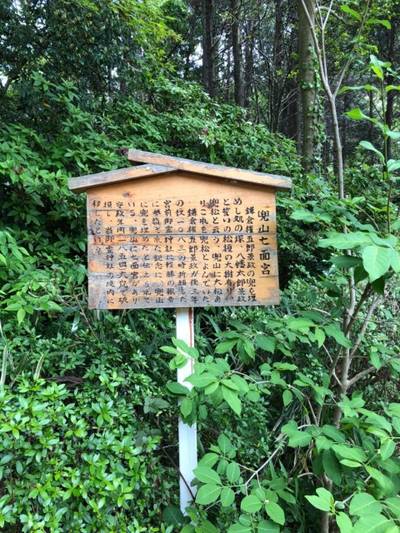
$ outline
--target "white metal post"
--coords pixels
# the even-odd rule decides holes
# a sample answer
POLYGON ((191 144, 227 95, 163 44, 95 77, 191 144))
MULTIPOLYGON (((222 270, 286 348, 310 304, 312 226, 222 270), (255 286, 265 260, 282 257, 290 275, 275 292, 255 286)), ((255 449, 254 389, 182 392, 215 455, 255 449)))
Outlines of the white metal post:
MULTIPOLYGON (((178 433, 179 443, 179 460, 180 482, 180 507, 183 514, 192 501, 195 494, 195 487, 190 486, 195 476, 193 472, 197 465, 197 431, 196 424, 189 426, 179 419, 178 433)), ((194 312, 193 308, 176 308, 176 338, 186 342, 188 346, 194 347, 194 312)), ((194 358, 189 358, 184 367, 177 370, 177 382, 190 389, 192 388, 191 384, 185 381, 185 378, 192 374, 194 370, 194 358)))

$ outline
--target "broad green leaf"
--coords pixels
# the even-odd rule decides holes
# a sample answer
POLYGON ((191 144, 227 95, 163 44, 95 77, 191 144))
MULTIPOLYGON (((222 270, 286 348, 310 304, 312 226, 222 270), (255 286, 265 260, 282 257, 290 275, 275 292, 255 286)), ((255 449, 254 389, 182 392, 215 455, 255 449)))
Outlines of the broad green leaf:
POLYGON ((342 459, 338 462, 341 464, 350 468, 359 468, 363 465, 362 464, 356 461, 346 459, 342 459))
POLYGON ((371 237, 366 233, 362 232, 340 233, 330 233, 327 238, 319 241, 319 246, 324 248, 328 247, 332 247, 340 250, 351 249, 355 248, 371 243, 371 237))
POLYGON ((173 394, 178 395, 186 395, 190 392, 189 391, 186 387, 176 382, 168 382, 166 386, 169 391, 173 394))
POLYGON ((26 310, 24 308, 20 307, 17 312, 17 320, 19 324, 22 323, 26 315, 26 310))
POLYGON ((336 325, 334 324, 330 324, 324 327, 324 328, 327 335, 334 338, 338 344, 347 348, 351 347, 351 343, 340 328, 336 325))
POLYGON ((340 9, 345 13, 349 15, 357 20, 361 20, 361 14, 356 11, 347 5, 346 4, 342 4, 341 6, 340 4, 340 9))
POLYGON ((261 508, 262 507, 262 503, 256 496, 252 495, 249 495, 242 499, 241 506, 242 511, 252 514, 258 512, 261 508))
POLYGON ((295 448, 300 447, 305 447, 309 445, 312 439, 312 435, 304 431, 296 431, 289 436, 288 446, 291 447, 295 448))
POLYGON ((269 521, 263 520, 261 520, 258 525, 257 533, 279 533, 280 529, 278 525, 268 520, 269 521))
POLYGON ((217 381, 217 378, 213 375, 209 373, 205 373, 200 375, 194 374, 193 374, 184 380, 199 388, 204 388, 217 381))
POLYGON ((361 109, 359 108, 355 108, 345 113, 347 117, 353 120, 362 120, 369 119, 369 117, 363 113, 361 109))
POLYGON ((196 474, 197 479, 203 483, 210 484, 219 485, 221 484, 221 480, 219 474, 211 468, 207 466, 198 466, 194 471, 195 476, 196 474))
POLYGON ((365 248, 362 253, 363 265, 365 269, 369 274, 369 278, 371 282, 379 278, 385 274, 389 269, 391 264, 392 256, 392 249, 383 247, 380 246, 372 245, 365 248))
POLYGON ((236 463, 230 463, 227 468, 226 470, 226 474, 227 478, 230 483, 234 483, 237 482, 240 476, 240 469, 238 464, 236 463))
POLYGON ((180 406, 180 410, 183 417, 185 417, 189 416, 192 411, 193 407, 193 401, 189 398, 184 398, 181 403, 180 406))
POLYGON ((349 507, 349 511, 351 515, 361 516, 369 514, 379 514, 382 510, 382 506, 371 494, 365 493, 359 493, 354 495, 352 499, 349 507))
POLYGON ((361 517, 355 524, 353 529, 353 533, 386 533, 387 528, 390 522, 386 517, 380 514, 375 515, 369 515, 361 517))
POLYGON ((390 493, 393 489, 393 483, 391 479, 375 468, 370 466, 365 467, 370 476, 378 483, 385 493, 390 493))
POLYGON ((371 18, 367 20, 367 24, 370 25, 380 25, 386 28, 387 29, 391 29, 391 24, 389 20, 385 19, 384 19, 371 18))
POLYGON ((378 150, 371 142, 367 141, 362 141, 358 144, 360 144, 360 146, 367 150, 374 152, 376 154, 377 154, 381 161, 384 161, 385 158, 383 153, 378 150))
POLYGON ((235 413, 238 415, 242 414, 241 413, 241 401, 238 396, 237 392, 235 392, 225 386, 222 386, 222 395, 224 399, 235 413))
POLYGON ((325 449, 322 453, 322 462, 325 473, 336 485, 340 485, 342 477, 341 474, 341 470, 339 462, 331 449, 325 449))
POLYGON ((328 512, 330 511, 334 503, 333 495, 327 490, 321 487, 316 490, 318 496, 310 495, 306 495, 305 498, 316 508, 323 511, 328 512))
POLYGON ((221 504, 224 507, 230 507, 233 503, 235 498, 235 494, 233 490, 229 487, 224 487, 221 492, 220 498, 221 504))
POLYGON ((347 445, 343 444, 336 444, 331 447, 335 452, 337 456, 341 458, 359 462, 365 462, 367 458, 365 452, 361 448, 351 447, 347 445))
POLYGON ((220 450, 223 455, 227 455, 234 450, 234 448, 231 442, 226 435, 222 434, 218 437, 218 438, 217 442, 220 450))
POLYGON ((226 340, 218 344, 215 350, 215 352, 219 354, 223 354, 228 352, 236 345, 237 341, 238 340, 234 339, 232 340, 226 340))
POLYGON ((212 484, 206 484, 201 487, 198 491, 196 497, 196 502, 202 505, 208 505, 214 502, 219 498, 221 491, 221 486, 212 484))
POLYGON ((217 463, 220 456, 216 453, 212 452, 209 452, 203 456, 199 462, 199 465, 204 466, 212 467, 213 466, 217 463))
POLYGON ((236 523, 229 527, 228 532, 229 533, 252 533, 253 529, 252 529, 251 525, 244 525, 240 523, 236 523))
POLYGON ((353 531, 353 527, 352 523, 350 519, 344 512, 340 512, 336 517, 336 522, 339 528, 340 532, 341 533, 350 533, 353 531))
POLYGON ((270 501, 266 503, 265 504, 265 510, 268 516, 276 523, 280 525, 284 525, 285 521, 285 515, 284 511, 280 505, 275 502, 270 501))
POLYGON ((395 451, 396 447, 396 446, 395 442, 391 439, 388 438, 383 442, 380 449, 380 453, 381 457, 384 461, 392 456, 395 451))
POLYGON ((169 525, 178 526, 182 525, 184 522, 184 517, 179 507, 173 506, 170 505, 165 508, 162 513, 164 522, 169 525))
POLYGON ((352 268, 360 264, 360 258, 352 256, 337 256, 331 258, 331 261, 336 267, 345 269, 352 268))
POLYGON ((270 337, 263 335, 257 335, 255 339, 255 344, 261 349, 269 352, 274 353, 276 344, 276 340, 272 337, 270 337))
MULTIPOLYGON (((399 169, 400 169, 400 160, 396 160, 390 159, 387 163, 387 169, 389 173, 394 172, 399 169)), ((400 89, 400 86, 399 87, 400 89)))
POLYGON ((286 407, 287 406, 291 403, 293 399, 293 395, 291 391, 287 389, 283 392, 283 393, 282 397, 284 406, 286 407))
POLYGON ((393 514, 398 518, 400 518, 400 496, 394 496, 396 497, 391 497, 386 499, 384 503, 385 503, 393 514))

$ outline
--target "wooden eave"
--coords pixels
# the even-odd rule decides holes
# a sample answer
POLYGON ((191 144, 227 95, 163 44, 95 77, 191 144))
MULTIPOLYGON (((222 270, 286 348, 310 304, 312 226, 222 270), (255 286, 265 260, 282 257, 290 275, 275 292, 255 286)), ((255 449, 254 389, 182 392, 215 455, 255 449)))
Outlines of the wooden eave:
POLYGON ((135 166, 83 176, 72 178, 68 181, 69 189, 76 193, 82 192, 95 187, 122 182, 124 181, 168 173, 176 171, 176 169, 166 166, 151 164, 145 164, 143 165, 135 166))
POLYGON ((280 190, 289 190, 292 186, 292 182, 290 178, 283 176, 225 166, 201 162, 139 150, 129 149, 127 155, 129 161, 136 162, 147 163, 165 166, 174 167, 174 169, 226 179, 257 184, 262 185, 280 190))
POLYGON ((82 192, 95 187, 163 174, 174 173, 181 171, 194 174, 213 177, 232 181, 256 184, 280 190, 289 190, 292 186, 291 178, 277 175, 201 162, 143 151, 129 149, 127 153, 128 160, 137 163, 145 163, 140 165, 72 178, 68 182, 69 189, 76 193, 82 192))

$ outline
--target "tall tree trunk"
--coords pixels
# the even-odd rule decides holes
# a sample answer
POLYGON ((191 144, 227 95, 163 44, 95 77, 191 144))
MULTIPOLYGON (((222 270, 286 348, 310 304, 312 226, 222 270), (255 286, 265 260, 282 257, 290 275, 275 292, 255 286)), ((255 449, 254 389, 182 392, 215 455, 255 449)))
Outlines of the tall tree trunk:
MULTIPOLYGON (((393 17, 391 24, 391 28, 388 34, 387 59, 392 65, 396 62, 395 51, 396 24, 397 20, 393 17)), ((386 99, 386 106, 385 121, 388 127, 391 129, 393 123, 394 105, 394 100, 396 91, 388 91, 386 99)), ((392 159, 392 139, 389 137, 386 142, 387 159, 392 159)), ((389 75, 386 81, 388 85, 393 84, 395 80, 392 75, 389 75)))
MULTIPOLYGON (((315 74, 313 62, 313 43, 310 22, 303 8, 301 0, 298 0, 298 39, 299 61, 300 98, 301 108, 301 139, 300 152, 302 156, 303 166, 306 171, 312 170, 314 162, 315 122, 315 101, 316 97, 315 84, 315 74)), ((306 0, 307 9, 313 25, 315 18, 315 0, 306 0)))
POLYGON ((231 17, 232 21, 231 26, 232 50, 233 56, 233 66, 234 88, 234 100, 237 105, 243 106, 244 102, 243 80, 242 67, 242 54, 241 49, 240 26, 240 5, 239 0, 230 0, 231 17))
POLYGON ((215 20, 215 9, 213 0, 202 0, 203 37, 202 41, 203 49, 203 84, 206 90, 211 97, 214 97, 216 93, 215 76, 216 64, 215 35, 215 30, 214 26, 215 20))
POLYGON ((254 48, 255 44, 254 31, 254 21, 250 20, 247 25, 246 32, 246 39, 244 57, 244 86, 243 91, 244 93, 243 98, 244 102, 244 106, 247 107, 250 105, 250 101, 253 83, 254 73, 254 48))
POLYGON ((279 126, 283 93, 282 80, 282 73, 284 50, 284 37, 283 33, 284 27, 284 8, 282 0, 275 0, 274 3, 275 18, 273 43, 272 62, 272 68, 270 86, 270 109, 269 113, 270 117, 270 127, 271 131, 275 131, 279 130, 279 126))

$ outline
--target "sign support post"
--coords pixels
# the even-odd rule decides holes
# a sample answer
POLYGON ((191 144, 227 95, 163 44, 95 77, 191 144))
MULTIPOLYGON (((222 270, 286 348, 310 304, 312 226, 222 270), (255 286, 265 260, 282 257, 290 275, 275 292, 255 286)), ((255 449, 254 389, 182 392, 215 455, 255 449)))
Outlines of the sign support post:
MULTIPOLYGON (((193 472, 197 465, 197 430, 196 423, 190 426, 179 419, 178 433, 179 445, 179 461, 180 483, 180 509, 185 515, 185 509, 192 503, 195 493, 195 488, 190 485, 195 477, 193 472)), ((182 340, 190 347, 194 347, 194 312, 193 308, 176 308, 176 338, 182 340)), ((189 357, 184 367, 177 369, 177 381, 190 390, 193 386, 184 380, 194 372, 194 359, 189 357)))

